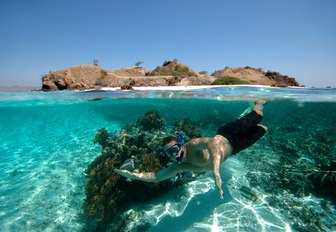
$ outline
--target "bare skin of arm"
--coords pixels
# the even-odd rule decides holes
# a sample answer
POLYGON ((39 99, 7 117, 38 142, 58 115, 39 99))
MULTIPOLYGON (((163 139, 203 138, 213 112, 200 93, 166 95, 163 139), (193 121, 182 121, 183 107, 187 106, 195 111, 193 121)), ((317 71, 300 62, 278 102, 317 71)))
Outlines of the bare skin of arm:
POLYGON ((178 173, 184 171, 204 171, 204 169, 199 167, 195 167, 191 165, 188 163, 176 164, 178 163, 173 163, 168 167, 161 170, 155 173, 156 172, 144 172, 140 173, 130 172, 126 170, 115 169, 115 172, 119 174, 120 175, 133 180, 139 180, 147 182, 159 182, 173 177, 178 173))
POLYGON ((220 145, 220 141, 219 141, 215 138, 214 137, 213 146, 213 153, 212 158, 213 156, 213 172, 216 185, 218 190, 220 194, 221 199, 223 199, 224 195, 224 193, 222 189, 222 181, 219 170, 220 170, 220 168, 221 160, 225 158, 223 157, 221 157, 221 153, 223 153, 220 145))

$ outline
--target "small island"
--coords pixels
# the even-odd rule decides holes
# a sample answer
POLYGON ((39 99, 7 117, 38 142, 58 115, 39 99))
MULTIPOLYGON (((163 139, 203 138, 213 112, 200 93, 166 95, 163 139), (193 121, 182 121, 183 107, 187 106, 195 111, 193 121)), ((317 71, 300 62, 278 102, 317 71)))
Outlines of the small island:
POLYGON ((135 66, 113 70, 106 70, 99 66, 98 63, 75 66, 60 70, 52 71, 42 76, 42 91, 73 90, 102 89, 100 88, 114 88, 118 87, 125 90, 135 87, 146 86, 187 86, 210 85, 264 85, 278 87, 301 86, 294 78, 272 71, 264 71, 260 68, 255 68, 247 66, 234 68, 226 67, 209 75, 206 71, 196 72, 186 65, 180 63, 176 60, 171 61, 165 61, 162 66, 159 66, 153 70, 149 70, 140 66, 143 62, 137 62, 135 66))

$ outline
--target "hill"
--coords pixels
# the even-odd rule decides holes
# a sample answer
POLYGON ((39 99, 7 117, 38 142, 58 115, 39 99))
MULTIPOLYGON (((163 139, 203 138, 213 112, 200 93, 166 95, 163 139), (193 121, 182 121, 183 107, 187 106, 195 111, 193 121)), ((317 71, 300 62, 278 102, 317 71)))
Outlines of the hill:
POLYGON ((287 75, 283 75, 277 72, 275 72, 269 71, 265 72, 261 69, 252 68, 252 67, 247 66, 245 67, 231 68, 227 67, 222 70, 216 71, 211 75, 217 78, 222 77, 236 77, 253 85, 255 84, 260 85, 267 85, 279 87, 298 86, 300 86, 298 82, 294 79, 296 78, 288 77, 287 75))

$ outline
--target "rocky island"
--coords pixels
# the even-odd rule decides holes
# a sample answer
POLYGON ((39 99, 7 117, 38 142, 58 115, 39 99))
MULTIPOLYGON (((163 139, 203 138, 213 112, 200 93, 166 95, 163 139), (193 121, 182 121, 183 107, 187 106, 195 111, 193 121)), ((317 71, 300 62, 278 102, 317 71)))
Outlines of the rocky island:
POLYGON ((61 70, 52 71, 42 76, 42 91, 73 90, 98 89, 105 87, 119 87, 122 89, 131 89, 132 87, 147 86, 184 86, 207 85, 223 85, 238 84, 261 85, 266 85, 278 87, 300 86, 298 82, 294 78, 271 71, 266 72, 261 69, 253 68, 248 66, 244 67, 232 68, 226 67, 222 70, 216 71, 210 75, 205 71, 197 73, 189 67, 174 60, 175 61, 165 61, 162 65, 151 71, 138 65, 131 67, 114 70, 107 70, 102 68, 96 64, 90 64, 71 67, 61 70))

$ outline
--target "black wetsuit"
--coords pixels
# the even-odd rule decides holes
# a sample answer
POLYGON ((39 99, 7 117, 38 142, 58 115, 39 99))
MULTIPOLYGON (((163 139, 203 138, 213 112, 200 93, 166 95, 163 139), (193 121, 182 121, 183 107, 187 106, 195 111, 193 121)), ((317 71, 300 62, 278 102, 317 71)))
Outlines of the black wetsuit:
POLYGON ((266 132, 266 131, 263 127, 257 125, 262 120, 262 116, 258 114, 253 110, 253 111, 249 113, 241 118, 233 122, 231 122, 219 128, 218 129, 217 134, 221 135, 228 139, 232 146, 233 150, 232 155, 233 155, 247 148, 252 145, 262 137, 266 132))

